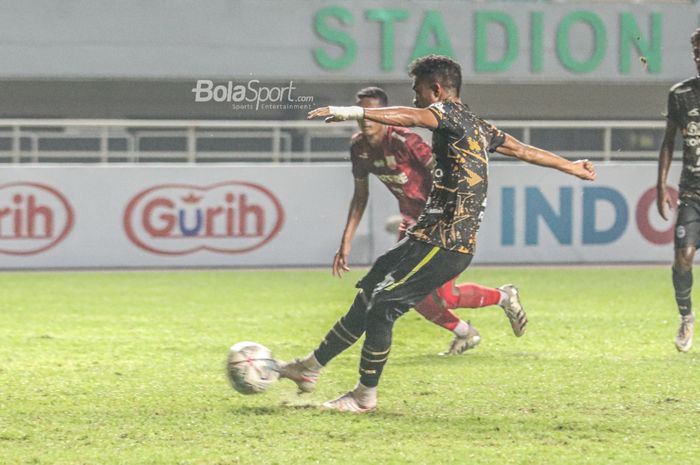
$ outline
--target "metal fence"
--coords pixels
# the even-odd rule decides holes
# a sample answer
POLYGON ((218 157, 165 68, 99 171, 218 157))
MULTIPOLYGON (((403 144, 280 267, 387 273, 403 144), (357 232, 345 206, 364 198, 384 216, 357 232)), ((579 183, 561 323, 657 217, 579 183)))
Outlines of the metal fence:
MULTIPOLYGON (((8 119, 0 121, 0 163, 59 163, 63 162, 112 163, 182 162, 191 163, 240 162, 263 162, 296 163, 348 161, 349 137, 357 130, 357 125, 351 122, 332 124, 314 121, 122 120, 92 119, 8 119)), ((656 158, 664 133, 664 120, 654 121, 493 121, 497 126, 523 141, 561 154, 572 159, 583 157, 600 161, 647 160, 656 158)), ((418 130, 429 142, 430 132, 418 130)))

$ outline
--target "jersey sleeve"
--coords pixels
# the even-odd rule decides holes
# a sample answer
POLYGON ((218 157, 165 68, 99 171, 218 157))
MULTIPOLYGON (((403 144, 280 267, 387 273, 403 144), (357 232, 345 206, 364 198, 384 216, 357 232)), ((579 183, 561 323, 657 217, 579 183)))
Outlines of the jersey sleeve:
POLYGON ((484 121, 484 129, 488 143, 488 151, 493 152, 504 143, 506 138, 505 133, 492 124, 484 121))
POLYGON ((450 112, 454 111, 454 105, 449 102, 435 102, 426 108, 433 113, 438 122, 438 126, 434 131, 454 135, 459 133, 459 129, 454 121, 454 118, 450 118, 450 112))
POLYGON ((675 86, 670 90, 668 95, 667 112, 667 119, 673 122, 680 127, 681 121, 678 103, 675 92, 674 93, 675 86))
POLYGON ((428 167, 431 165, 433 159, 432 150, 430 146, 417 134, 413 132, 407 132, 404 136, 406 140, 405 145, 413 157, 423 166, 428 167))

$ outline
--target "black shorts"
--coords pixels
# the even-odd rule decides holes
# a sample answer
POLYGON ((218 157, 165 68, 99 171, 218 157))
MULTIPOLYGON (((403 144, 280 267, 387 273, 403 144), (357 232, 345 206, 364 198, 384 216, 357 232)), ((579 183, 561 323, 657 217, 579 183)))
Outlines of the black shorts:
POLYGON ((425 298, 428 294, 464 271, 470 265, 473 255, 451 251, 407 237, 376 260, 369 272, 355 286, 362 289, 370 307, 381 305, 389 311, 387 318, 396 319, 425 298))
POLYGON ((674 236, 674 245, 675 249, 681 249, 691 247, 700 248, 700 200, 685 197, 680 199, 679 203, 679 207, 674 236))

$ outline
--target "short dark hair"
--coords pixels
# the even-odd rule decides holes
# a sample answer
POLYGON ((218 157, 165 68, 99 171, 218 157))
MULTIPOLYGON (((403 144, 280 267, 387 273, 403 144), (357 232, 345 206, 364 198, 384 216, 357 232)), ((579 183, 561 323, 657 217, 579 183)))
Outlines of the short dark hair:
POLYGON ((356 99, 359 100, 363 98, 373 98, 379 100, 382 106, 387 106, 388 102, 388 97, 386 93, 382 88, 376 87, 366 87, 356 92, 356 99))
POLYGON ((690 41, 692 45, 700 44, 700 27, 693 32, 693 33, 690 38, 690 41))
POLYGON ((434 54, 415 59, 409 66, 409 76, 421 79, 427 79, 431 82, 439 82, 441 86, 449 90, 453 90, 459 97, 462 77, 460 64, 448 57, 434 54))

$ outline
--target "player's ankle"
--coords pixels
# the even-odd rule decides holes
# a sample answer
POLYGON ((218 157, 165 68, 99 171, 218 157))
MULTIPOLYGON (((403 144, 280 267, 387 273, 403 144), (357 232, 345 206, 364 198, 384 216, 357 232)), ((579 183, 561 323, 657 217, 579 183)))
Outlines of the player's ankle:
POLYGON ((317 359, 313 351, 304 358, 300 360, 301 364, 308 370, 318 372, 322 370, 323 366, 317 359))
POLYGON ((458 337, 463 338, 467 337, 469 331, 470 325, 466 322, 462 320, 460 320, 457 324, 453 330, 453 333, 458 337))
POLYGON ((372 408, 376 406, 377 402, 377 387, 369 387, 364 385, 359 381, 353 391, 353 396, 359 405, 364 408, 372 408))
POLYGON ((498 305, 502 307, 507 304, 509 299, 509 295, 503 290, 501 289, 497 289, 499 293, 499 298, 498 305))

